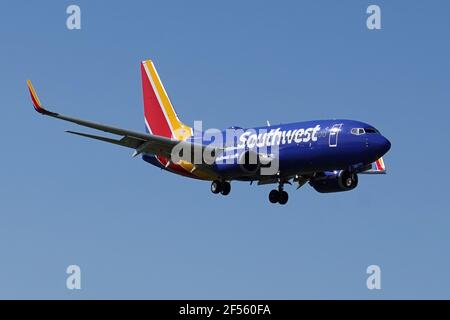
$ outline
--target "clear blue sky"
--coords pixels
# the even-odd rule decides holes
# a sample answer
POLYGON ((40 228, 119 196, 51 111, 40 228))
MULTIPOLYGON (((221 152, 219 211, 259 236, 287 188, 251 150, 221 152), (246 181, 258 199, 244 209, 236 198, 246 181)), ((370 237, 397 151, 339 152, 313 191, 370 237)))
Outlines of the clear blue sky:
POLYGON ((448 126, 450 115, 450 2, 442 1, 97 1, 9 1, 0 12, 0 72, 2 150, 0 164, 0 298, 287 298, 450 298, 450 219, 448 205, 448 126), (289 186, 290 200, 287 206, 270 205, 266 196, 272 187, 234 183, 230 197, 212 195, 208 183, 183 178, 164 172, 130 156, 131 150, 71 136, 62 132, 77 126, 38 116, 32 108, 24 81, 31 77, 43 102, 62 113, 135 130, 144 130, 139 61, 152 58, 181 119, 188 124, 203 119, 204 127, 257 126, 269 119, 272 123, 341 117, 370 122, 392 141, 392 148, 385 159, 389 172, 386 176, 361 176, 359 188, 349 193, 321 195, 308 186, 297 191, 289 186), (77 3, 82 9, 82 31, 66 30, 66 6, 77 3), (82 268, 82 291, 66 290, 66 266, 76 264, 82 268), (382 268, 382 291, 369 291, 366 287, 366 268, 373 263, 382 268), (369 31, 366 27, 367 5, 379 4, 382 11, 382 31, 369 31))

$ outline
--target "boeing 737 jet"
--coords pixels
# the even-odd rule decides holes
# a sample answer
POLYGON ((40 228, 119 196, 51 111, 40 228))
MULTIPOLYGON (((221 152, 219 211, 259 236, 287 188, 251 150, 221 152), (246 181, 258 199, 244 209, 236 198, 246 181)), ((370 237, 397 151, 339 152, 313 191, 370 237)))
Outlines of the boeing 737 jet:
POLYGON ((229 195, 232 181, 245 181, 259 184, 276 184, 278 187, 269 193, 269 201, 273 203, 286 204, 288 200, 288 194, 284 189, 284 185, 296 183, 298 189, 307 183, 320 193, 339 192, 353 190, 358 184, 358 174, 382 174, 386 173, 383 157, 391 147, 390 142, 374 127, 364 122, 339 119, 310 121, 276 125, 270 125, 253 128, 244 128, 233 126, 225 130, 218 130, 207 132, 193 128, 181 122, 174 109, 152 61, 148 60, 141 63, 141 71, 145 125, 146 132, 127 130, 67 116, 48 110, 42 105, 30 81, 26 81, 35 110, 41 114, 70 122, 117 136, 104 136, 72 131, 67 132, 80 136, 134 149, 133 156, 140 155, 144 161, 159 168, 185 177, 211 181, 211 191, 215 194, 229 195))

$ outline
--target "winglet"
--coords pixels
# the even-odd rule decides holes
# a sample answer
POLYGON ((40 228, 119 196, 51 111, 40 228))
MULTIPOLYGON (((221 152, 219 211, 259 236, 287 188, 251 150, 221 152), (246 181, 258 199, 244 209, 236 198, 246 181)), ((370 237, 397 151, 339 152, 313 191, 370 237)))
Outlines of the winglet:
POLYGON ((45 109, 42 105, 31 82, 30 80, 27 80, 27 84, 30 94, 33 104, 35 110, 40 113, 46 115, 56 115, 56 113, 51 112, 45 109))

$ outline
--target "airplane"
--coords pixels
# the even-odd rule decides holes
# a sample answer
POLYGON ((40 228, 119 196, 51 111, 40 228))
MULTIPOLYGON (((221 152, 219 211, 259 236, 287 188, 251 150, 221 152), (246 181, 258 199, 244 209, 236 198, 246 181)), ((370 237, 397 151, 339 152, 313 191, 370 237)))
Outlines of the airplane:
POLYGON ((283 205, 288 202, 289 195, 284 189, 285 185, 297 184, 297 189, 308 183, 318 192, 323 193, 350 191, 358 187, 358 174, 386 174, 386 168, 382 157, 391 149, 391 143, 374 127, 364 122, 344 119, 318 120, 276 125, 270 125, 245 129, 235 126, 219 131, 219 135, 234 134, 231 143, 214 143, 204 137, 203 132, 181 122, 169 98, 152 61, 147 59, 140 64, 146 133, 123 129, 67 116, 48 110, 42 105, 30 80, 27 83, 34 109, 40 114, 74 123, 78 125, 105 132, 120 137, 116 138, 74 131, 67 132, 76 135, 134 149, 133 157, 140 155, 145 162, 175 174, 190 178, 211 181, 211 191, 215 194, 229 195, 232 181, 244 181, 260 185, 276 183, 277 187, 269 192, 269 202, 283 205), (208 154, 209 158, 202 156, 194 162, 195 153, 203 155, 208 154), (174 150, 181 147, 182 151, 176 157, 174 150))

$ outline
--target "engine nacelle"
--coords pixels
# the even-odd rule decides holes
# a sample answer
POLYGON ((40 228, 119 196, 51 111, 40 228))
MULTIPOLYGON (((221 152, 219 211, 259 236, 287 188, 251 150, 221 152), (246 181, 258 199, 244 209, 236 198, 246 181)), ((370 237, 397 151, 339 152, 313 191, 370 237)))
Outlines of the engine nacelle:
POLYGON ((348 191, 353 190, 358 184, 358 177, 356 173, 353 173, 346 170, 342 170, 337 172, 325 172, 311 180, 310 180, 309 184, 317 191, 321 193, 326 193, 348 191))
POLYGON ((248 151, 243 152, 231 163, 221 162, 223 161, 216 162, 216 165, 224 177, 230 176, 235 177, 241 177, 252 176, 259 173, 262 167, 270 167, 272 159, 269 155, 259 154, 250 150, 246 150, 248 151))
POLYGON ((245 174, 250 175, 256 174, 259 170, 261 166, 260 155, 254 152, 250 151, 246 151, 240 155, 238 163, 240 168, 245 174))

